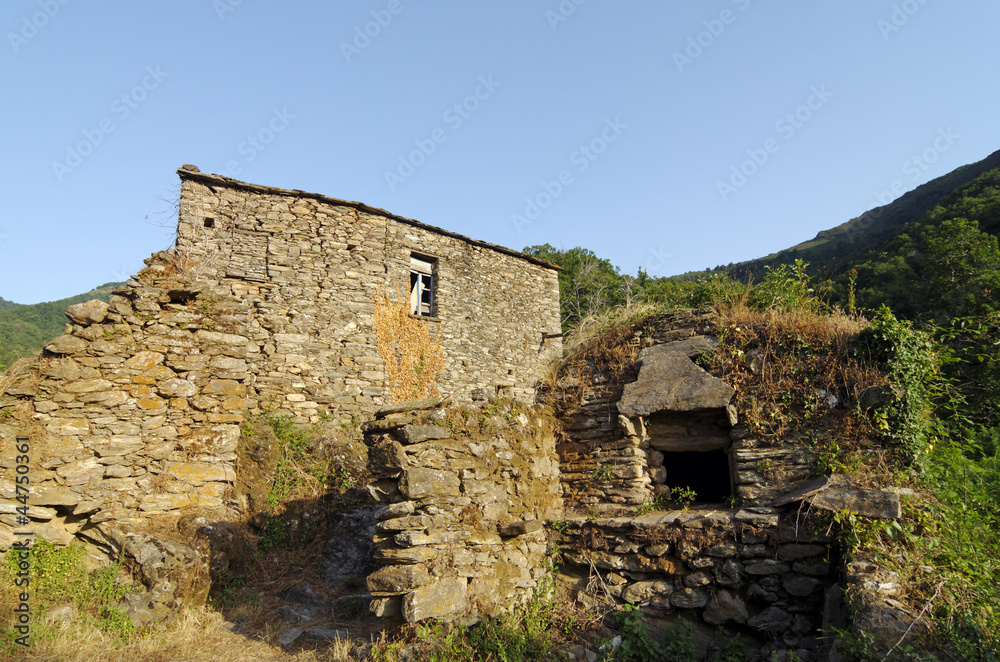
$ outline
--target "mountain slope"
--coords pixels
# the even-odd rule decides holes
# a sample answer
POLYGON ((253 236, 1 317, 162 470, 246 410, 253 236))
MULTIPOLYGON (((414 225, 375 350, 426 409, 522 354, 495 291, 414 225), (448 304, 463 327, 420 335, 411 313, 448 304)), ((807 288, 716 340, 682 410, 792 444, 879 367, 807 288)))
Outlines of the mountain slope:
MULTIPOLYGON (((875 208, 838 226, 819 232, 813 239, 764 257, 712 270, 727 272, 741 279, 753 275, 757 280, 766 267, 792 263, 799 258, 810 264, 810 272, 824 275, 840 271, 858 255, 894 237, 908 223, 918 221, 938 206, 947 206, 960 189, 974 182, 985 174, 1000 167, 1000 149, 983 160, 960 167, 949 173, 924 184, 886 205, 875 208)), ((991 227, 981 222, 982 229, 995 234, 1000 232, 1000 222, 991 227)), ((704 273, 684 274, 685 280, 704 273)))
POLYGON ((61 300, 30 305, 16 304, 0 298, 0 371, 4 370, 16 360, 39 352, 44 345, 62 333, 67 319, 64 314, 65 309, 70 305, 93 299, 108 301, 112 291, 120 287, 123 283, 107 283, 88 292, 61 300))

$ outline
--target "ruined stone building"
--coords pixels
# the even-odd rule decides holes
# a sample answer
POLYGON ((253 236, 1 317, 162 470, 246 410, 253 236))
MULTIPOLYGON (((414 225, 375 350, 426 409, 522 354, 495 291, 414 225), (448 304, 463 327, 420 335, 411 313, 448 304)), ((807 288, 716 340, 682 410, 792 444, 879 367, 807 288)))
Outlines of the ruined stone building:
MULTIPOLYGON (((7 374, 0 395, 0 450, 0 552, 15 541, 13 472, 20 462, 17 446, 30 445, 31 498, 28 516, 34 534, 61 544, 84 538, 109 553, 147 559, 149 589, 166 578, 190 601, 204 601, 207 586, 160 574, 180 564, 205 582, 204 559, 188 545, 137 534, 152 521, 175 521, 190 512, 219 523, 248 513, 256 478, 245 473, 255 451, 247 446, 245 425, 256 414, 275 411, 303 424, 325 419, 364 421, 372 495, 384 504, 367 538, 378 569, 367 578, 372 612, 413 621, 434 617, 474 620, 526 600, 550 572, 552 541, 562 546, 564 594, 584 603, 639 604, 650 619, 668 621, 679 613, 710 625, 735 625, 791 648, 812 645, 837 567, 827 521, 815 511, 834 512, 859 500, 858 492, 835 483, 802 484, 821 470, 811 449, 753 435, 739 420, 736 391, 694 362, 717 347, 711 310, 677 312, 652 321, 632 340, 638 361, 614 372, 589 362, 545 382, 546 369, 562 356, 557 268, 539 259, 358 204, 315 194, 250 184, 182 166, 176 247, 147 259, 147 266, 106 304, 91 301, 66 311, 73 324, 36 359, 7 374), (534 404, 541 389, 553 409, 485 416, 485 427, 471 432, 442 423, 448 411, 375 413, 387 402, 386 375, 373 323, 377 292, 392 291, 440 337, 445 363, 437 385, 458 404, 475 404, 500 396, 534 404), (690 485, 701 495, 697 507, 655 512, 657 494, 690 485)), ((871 489, 865 498, 892 506, 872 517, 899 517, 898 496, 871 489)))
MULTIPOLYGON (((378 290, 410 299, 413 315, 425 320, 444 349, 444 368, 437 385, 457 403, 470 403, 498 395, 531 402, 544 367, 561 353, 557 267, 532 257, 356 203, 304 192, 254 185, 207 173, 187 165, 178 170, 181 181, 176 247, 147 259, 147 266, 105 304, 90 302, 68 311, 72 323, 32 364, 20 366, 1 404, 19 412, 30 425, 8 420, 0 428, 3 467, 15 470, 15 438, 25 438, 33 450, 32 501, 47 536, 65 543, 77 534, 106 543, 91 527, 111 518, 124 525, 191 506, 235 515, 243 508, 237 462, 240 427, 250 416, 264 412, 291 414, 297 422, 364 419, 386 402, 386 377, 371 320, 378 290)), ((0 526, 0 547, 10 546, 13 515, 0 526)), ((13 498, 13 482, 1 480, 3 498, 13 498)))

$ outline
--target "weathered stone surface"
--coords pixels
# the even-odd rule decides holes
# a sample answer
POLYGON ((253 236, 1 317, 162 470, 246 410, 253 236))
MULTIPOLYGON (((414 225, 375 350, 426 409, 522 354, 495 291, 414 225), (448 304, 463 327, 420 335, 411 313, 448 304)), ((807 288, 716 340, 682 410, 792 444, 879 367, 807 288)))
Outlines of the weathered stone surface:
POLYGON ((81 352, 87 348, 90 343, 84 339, 69 335, 61 335, 45 346, 44 349, 49 352, 55 354, 73 354, 81 352))
POLYGON ((410 501, 404 501, 399 503, 391 504, 380 509, 375 513, 376 519, 380 521, 409 515, 413 513, 415 509, 414 503, 410 501))
POLYGON ((395 476, 409 465, 406 453, 400 443, 390 438, 383 438, 369 445, 368 465, 375 474, 382 475, 395 476))
POLYGON ((763 631, 771 635, 779 635, 787 630, 790 625, 792 620, 790 615, 781 608, 772 606, 767 608, 759 614, 747 620, 747 624, 755 628, 763 631))
POLYGON ((752 560, 744 565, 745 572, 750 575, 770 575, 787 573, 790 569, 786 563, 781 562, 770 559, 761 559, 759 560, 752 560))
POLYGON ((389 415, 408 412, 432 409, 447 405, 451 400, 450 396, 430 398, 421 400, 404 402, 385 405, 378 410, 375 414, 375 419, 382 419, 389 415))
POLYGON ((686 339, 668 342, 645 349, 640 352, 639 358, 644 359, 647 354, 653 350, 657 350, 661 352, 676 352, 684 354, 690 358, 694 358, 700 355, 714 353, 721 343, 716 336, 697 335, 686 339))
MULTIPOLYGON (((56 516, 56 511, 51 508, 47 508, 40 505, 34 505, 29 502, 27 509, 28 517, 37 520, 49 520, 56 516)), ((12 501, 10 502, 0 502, 0 514, 7 514, 14 515, 18 514, 18 508, 23 506, 18 502, 12 501)))
POLYGON ((168 462, 165 467, 165 471, 179 480, 196 485, 208 482, 231 482, 235 480, 235 473, 230 465, 222 463, 180 462, 168 462))
POLYGON ((433 527, 434 522, 432 518, 421 515, 415 516, 407 516, 384 520, 378 523, 376 527, 376 531, 395 531, 418 530, 425 530, 433 527))
POLYGON ((467 582, 463 577, 454 579, 445 579, 422 587, 408 594, 403 598, 402 611, 404 619, 408 622, 417 622, 429 618, 435 618, 443 620, 450 620, 456 617, 464 616, 468 608, 466 592, 467 582))
POLYGON ((671 593, 670 602, 674 607, 682 609, 698 609, 706 606, 709 600, 709 595, 704 589, 687 587, 671 593))
POLYGON ((86 302, 70 305, 65 312, 66 316, 76 324, 83 326, 98 324, 104 321, 107 315, 108 309, 108 304, 102 301, 94 299, 86 302))
POLYGON ((437 555, 437 550, 428 547, 418 546, 417 547, 397 548, 380 548, 375 551, 374 556, 376 560, 388 566, 397 564, 408 565, 423 563, 433 560, 437 555))
POLYGON ((671 582, 663 580, 653 580, 651 581, 640 581, 630 584, 622 591, 621 596, 623 600, 635 604, 639 604, 654 598, 663 597, 668 597, 673 591, 673 586, 671 582))
POLYGON ((726 409, 735 392, 732 387, 703 370, 683 353, 663 351, 653 346, 643 359, 637 381, 626 385, 618 407, 619 412, 626 416, 645 416, 662 411, 689 411, 707 409, 726 409))
POLYGON ((808 498, 808 502, 813 506, 820 509, 835 512, 847 510, 863 517, 875 519, 895 519, 901 517, 901 506, 898 493, 874 489, 859 488, 851 484, 845 477, 833 476, 825 489, 808 498))
POLYGON ((705 621, 714 625, 721 625, 727 622, 745 623, 749 615, 745 604, 739 596, 732 591, 723 589, 718 591, 709 601, 703 613, 705 621))
POLYGON ((396 434, 402 442, 409 444, 414 444, 429 440, 444 439, 450 437, 450 432, 445 428, 435 425, 405 425, 398 430, 396 434))
POLYGON ((156 494, 143 496, 140 500, 139 507, 140 511, 151 512, 170 511, 180 509, 194 504, 191 494, 185 493, 182 494, 156 494))
POLYGON ((67 488, 54 486, 44 486, 35 488, 31 490, 29 500, 32 505, 37 506, 74 506, 80 503, 82 498, 80 494, 67 488))
POLYGON ((413 467, 404 470, 399 482, 399 490, 407 499, 418 499, 430 497, 441 497, 457 495, 461 482, 458 476, 452 472, 413 467))
POLYGON ((163 363, 165 356, 163 353, 146 350, 141 350, 124 361, 125 367, 140 370, 148 370, 163 363))
POLYGON ((823 586, 822 582, 814 578, 795 574, 789 574, 782 577, 782 584, 785 589, 790 595, 798 597, 804 597, 812 594, 820 590, 823 586))
POLYGON ((375 521, 376 506, 364 506, 364 507, 338 514, 329 526, 330 537, 327 541, 320 562, 326 583, 337 585, 349 576, 359 576, 367 574, 374 549, 375 521))
POLYGON ((543 526, 542 522, 538 520, 526 520, 513 522, 498 527, 498 531, 501 536, 510 537, 518 536, 536 532, 541 530, 543 526))
POLYGON ((197 395, 199 391, 198 387, 192 382, 187 380, 177 378, 173 378, 161 382, 158 386, 158 392, 161 396, 170 398, 175 397, 191 397, 197 395))
POLYGON ((374 593, 384 593, 401 594, 425 585, 430 582, 430 575, 424 565, 410 565, 403 565, 385 566, 368 575, 367 582, 368 590, 374 593))

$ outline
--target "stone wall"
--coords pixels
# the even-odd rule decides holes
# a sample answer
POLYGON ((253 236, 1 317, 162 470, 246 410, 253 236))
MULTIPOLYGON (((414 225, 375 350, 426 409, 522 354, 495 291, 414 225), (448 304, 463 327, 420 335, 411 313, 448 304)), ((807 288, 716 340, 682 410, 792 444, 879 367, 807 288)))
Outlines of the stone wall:
POLYGON ((548 570, 548 536, 543 524, 558 518, 563 510, 551 417, 506 406, 491 412, 437 409, 420 417, 409 414, 393 415, 364 424, 373 481, 369 491, 386 506, 378 514, 375 557, 383 566, 368 577, 368 587, 373 596, 372 609, 376 615, 413 622, 429 617, 468 621, 509 609, 529 597, 548 570))
MULTIPOLYGON (((28 527, 39 536, 64 545, 79 537, 115 554, 122 548, 121 531, 136 531, 196 511, 208 522, 231 520, 247 513, 269 478, 266 463, 274 461, 273 449, 247 448, 246 424, 262 413, 290 415, 299 423, 369 418, 386 401, 385 376, 371 321, 376 289, 408 284, 411 252, 435 259, 436 303, 431 332, 439 331, 447 363, 438 385, 457 402, 469 403, 497 395, 532 402, 545 364, 561 352, 560 340, 542 336, 560 331, 557 268, 511 250, 480 242, 361 205, 307 193, 256 186, 198 172, 192 165, 181 168, 177 247, 146 259, 146 267, 104 304, 96 301, 71 307, 65 333, 46 346, 40 358, 20 363, 4 377, 0 399, 0 492, 0 552, 14 543, 14 529, 28 527), (30 507, 26 521, 16 510, 14 474, 19 463, 18 438, 30 447, 30 507)), ((532 509, 526 502, 512 509, 518 513, 532 509)))
POLYGON ((749 627, 758 632, 762 640, 780 641, 793 648, 815 635, 820 623, 824 591, 832 582, 832 554, 823 518, 764 508, 730 509, 697 509, 653 512, 642 516, 597 519, 571 518, 560 529, 565 554, 564 583, 584 604, 613 604, 627 602, 640 606, 652 624, 666 624, 679 615, 710 626, 749 627))
POLYGON ((411 254, 434 260, 435 301, 430 333, 440 333, 446 363, 438 388, 463 403, 499 395, 532 402, 545 365, 561 355, 561 340, 544 336, 561 332, 557 269, 540 260, 359 204, 307 193, 247 184, 185 166, 178 172, 182 179, 177 244, 180 264, 197 279, 224 285, 238 309, 247 311, 252 320, 246 336, 258 346, 254 387, 259 397, 272 400, 304 420, 325 409, 338 414, 368 416, 385 401, 383 362, 377 351, 372 320, 376 288, 408 290, 411 254))
POLYGON ((842 564, 830 542, 831 513, 846 508, 864 517, 899 517, 898 496, 888 491, 859 489, 841 476, 809 478, 821 473, 812 449, 798 440, 755 436, 738 420, 739 394, 697 365, 698 357, 717 348, 712 311, 679 311, 648 322, 626 339, 624 351, 588 352, 583 361, 570 357, 561 368, 557 387, 545 395, 557 410, 562 425, 558 446, 567 516, 554 528, 563 552, 562 585, 568 597, 588 606, 638 605, 649 623, 665 625, 681 615, 704 627, 735 626, 778 649, 798 650, 804 660, 817 645, 826 592, 837 580, 835 567, 842 564), (698 497, 684 499, 670 489, 697 485, 698 497))

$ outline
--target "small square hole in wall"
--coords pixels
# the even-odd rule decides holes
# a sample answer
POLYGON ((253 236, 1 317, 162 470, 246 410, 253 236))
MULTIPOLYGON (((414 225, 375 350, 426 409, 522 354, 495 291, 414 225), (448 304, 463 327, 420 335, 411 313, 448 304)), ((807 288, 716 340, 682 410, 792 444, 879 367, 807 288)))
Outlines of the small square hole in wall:
POLYGON ((204 227, 207 228, 214 228, 215 226, 215 219, 213 218, 205 218, 204 221, 204 227))

